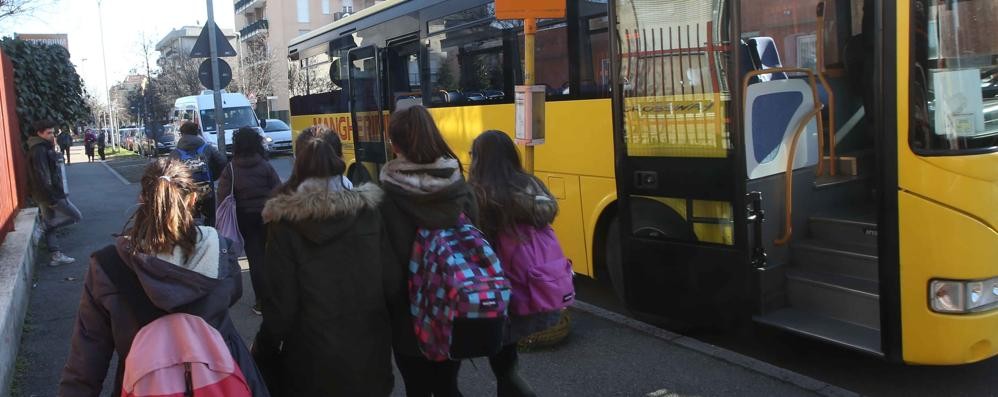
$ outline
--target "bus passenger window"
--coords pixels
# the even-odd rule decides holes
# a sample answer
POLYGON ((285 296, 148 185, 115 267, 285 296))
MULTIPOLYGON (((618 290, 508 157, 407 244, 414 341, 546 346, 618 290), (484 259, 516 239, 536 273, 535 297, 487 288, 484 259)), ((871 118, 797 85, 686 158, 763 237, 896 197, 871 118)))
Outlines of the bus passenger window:
POLYGON ((610 84, 609 37, 609 23, 605 3, 597 0, 585 0, 578 3, 580 17, 575 23, 580 24, 578 31, 580 36, 578 42, 579 64, 577 68, 579 72, 579 92, 581 97, 608 97, 610 84))
POLYGON ((429 62, 431 95, 430 105, 439 106, 503 102, 512 97, 507 91, 503 54, 503 30, 486 22, 479 25, 453 31, 447 31, 429 37, 429 62))
POLYGON ((420 75, 419 50, 418 41, 410 41, 400 45, 390 45, 387 54, 387 71, 388 86, 391 96, 392 111, 415 105, 422 105, 422 92, 420 75))
MULTIPOLYGON (((569 81, 569 59, 567 26, 563 20, 543 20, 538 23, 538 27, 535 38, 535 84, 546 86, 546 94, 548 98, 564 97, 571 93, 569 81)), ((518 36, 517 41, 521 63, 524 62, 524 47, 519 44, 524 42, 522 30, 518 36)), ((517 83, 522 85, 522 76, 517 76, 517 83)))

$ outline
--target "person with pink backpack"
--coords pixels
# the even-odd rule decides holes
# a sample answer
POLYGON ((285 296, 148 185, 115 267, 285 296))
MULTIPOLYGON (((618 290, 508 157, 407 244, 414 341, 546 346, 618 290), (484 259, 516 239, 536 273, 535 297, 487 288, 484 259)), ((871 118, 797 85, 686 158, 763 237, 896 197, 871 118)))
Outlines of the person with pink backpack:
POLYGON ((499 397, 536 395, 518 373, 517 343, 523 338, 554 326, 558 321, 562 310, 575 300, 571 264, 565 256, 550 225, 558 212, 557 201, 540 180, 524 171, 514 142, 503 131, 492 130, 481 133, 473 142, 471 153, 472 158, 469 179, 478 201, 479 213, 478 225, 495 247, 505 275, 512 285, 508 322, 502 350, 488 359, 497 381, 497 393, 499 397))
POLYGON ((228 309, 240 299, 242 292, 241 272, 229 240, 223 237, 213 228, 194 224, 194 207, 203 190, 194 182, 189 168, 179 159, 166 158, 149 163, 143 174, 137 209, 121 236, 116 241, 93 254, 86 274, 69 356, 62 372, 58 395, 62 397, 100 397, 113 352, 119 357, 111 396, 224 396, 269 397, 269 393, 249 351, 235 328, 228 309))

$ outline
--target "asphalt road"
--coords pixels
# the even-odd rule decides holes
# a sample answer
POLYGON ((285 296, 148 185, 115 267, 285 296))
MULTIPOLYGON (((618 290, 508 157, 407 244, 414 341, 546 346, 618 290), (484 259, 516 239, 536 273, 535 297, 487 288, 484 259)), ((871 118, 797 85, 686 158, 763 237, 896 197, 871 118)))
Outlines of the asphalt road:
MULTIPOLYGON (((828 344, 766 327, 747 324, 740 329, 712 334, 686 334, 694 338, 861 394, 875 396, 998 396, 998 357, 974 364, 961 366, 910 366, 895 364, 828 344)), ((576 283, 578 299, 626 315, 626 310, 608 285, 589 279, 583 279, 576 283)))

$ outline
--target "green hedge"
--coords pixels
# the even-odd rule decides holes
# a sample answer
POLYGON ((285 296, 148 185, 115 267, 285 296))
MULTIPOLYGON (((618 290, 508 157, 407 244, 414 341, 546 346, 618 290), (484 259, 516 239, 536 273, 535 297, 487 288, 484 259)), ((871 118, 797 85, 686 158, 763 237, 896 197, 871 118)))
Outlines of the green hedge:
POLYGON ((0 42, 0 48, 11 61, 14 71, 17 101, 16 108, 22 137, 26 137, 31 124, 36 121, 46 119, 54 121, 64 126, 72 126, 90 119, 91 113, 85 99, 86 94, 82 81, 70 59, 70 53, 60 45, 41 44, 5 37, 0 42))

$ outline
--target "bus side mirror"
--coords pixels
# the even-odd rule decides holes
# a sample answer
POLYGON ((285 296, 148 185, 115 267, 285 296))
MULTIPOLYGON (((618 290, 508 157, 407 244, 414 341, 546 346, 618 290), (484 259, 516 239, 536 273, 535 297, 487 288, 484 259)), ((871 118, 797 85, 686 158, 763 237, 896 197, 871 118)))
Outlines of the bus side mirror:
POLYGON ((267 123, 266 120, 267 119, 260 119, 259 122, 259 126, 262 128, 266 128, 267 123))

